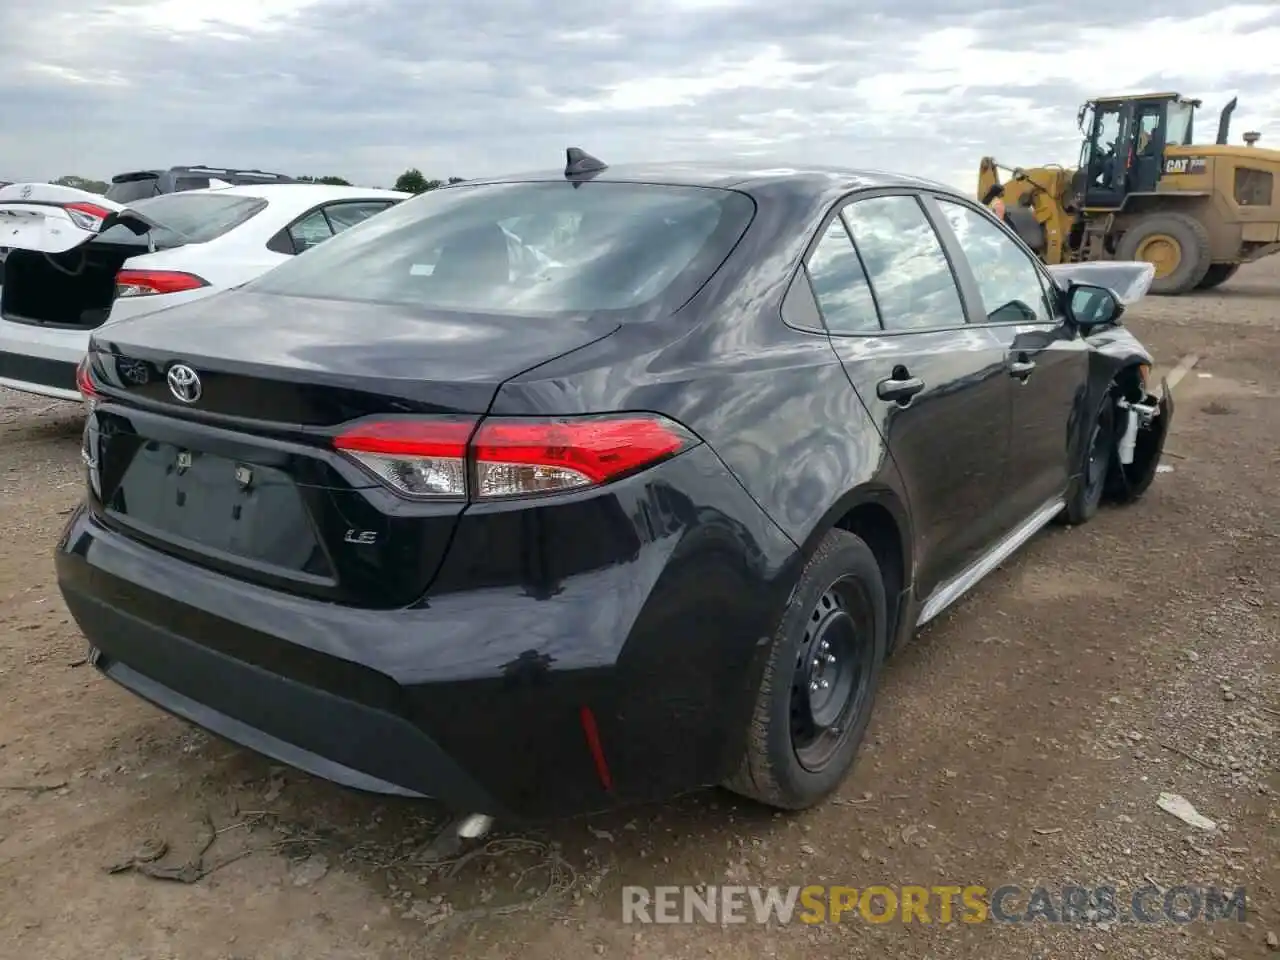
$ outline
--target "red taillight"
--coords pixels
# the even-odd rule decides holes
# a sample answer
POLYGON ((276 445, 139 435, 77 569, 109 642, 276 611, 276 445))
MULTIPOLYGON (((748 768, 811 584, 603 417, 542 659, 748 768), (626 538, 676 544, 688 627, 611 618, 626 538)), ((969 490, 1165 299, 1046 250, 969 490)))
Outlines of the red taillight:
POLYGON ((507 496, 600 484, 632 472, 682 450, 692 439, 688 433, 665 420, 650 416, 635 416, 538 421, 486 420, 481 425, 471 445, 476 464, 477 496, 507 496))
POLYGON ((335 448, 346 453, 397 492, 416 499, 465 499, 467 493, 466 472, 467 442, 475 428, 475 420, 405 420, 367 422, 338 435, 334 441, 335 448))
POLYGON ((366 422, 336 437, 333 445, 359 462, 400 494, 423 499, 493 499, 572 490, 606 483, 659 462, 697 443, 697 438, 676 423, 654 414, 552 418, 485 419, 477 426, 475 420, 395 420, 366 422))
POLYGON ((116 277, 116 293, 118 297, 132 297, 174 293, 192 290, 207 286, 207 281, 197 275, 176 271, 136 270, 121 270, 116 277))
POLYGON ((64 209, 75 224, 81 229, 92 232, 97 232, 105 220, 111 213, 110 209, 88 202, 76 202, 64 204, 64 209))
POLYGON ((99 395, 91 376, 88 356, 86 355, 79 364, 76 371, 76 384, 78 391, 87 403, 92 403, 99 395))

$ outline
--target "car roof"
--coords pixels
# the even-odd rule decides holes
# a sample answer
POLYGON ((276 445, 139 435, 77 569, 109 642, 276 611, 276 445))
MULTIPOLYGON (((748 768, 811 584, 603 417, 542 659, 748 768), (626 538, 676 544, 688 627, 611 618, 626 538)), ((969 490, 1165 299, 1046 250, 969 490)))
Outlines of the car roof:
POLYGON ((204 194, 242 196, 265 200, 273 205, 302 210, 331 201, 349 199, 355 200, 375 199, 401 200, 411 198, 413 194, 377 188, 308 183, 272 183, 268 184, 240 184, 223 187, 212 187, 161 195, 167 197, 204 194))
POLYGON ((288 183, 239 184, 223 187, 208 187, 186 193, 218 193, 259 197, 266 199, 290 197, 316 198, 316 202, 329 198, 356 197, 410 198, 414 194, 380 188, 327 184, 298 182, 288 183))
MULTIPOLYGON (((677 162, 612 165, 583 179, 607 181, 714 187, 752 193, 783 187, 819 194, 842 194, 853 190, 895 187, 923 188, 961 196, 955 187, 906 174, 863 168, 848 168, 839 166, 763 164, 729 160, 716 162, 677 162)), ((498 177, 469 180, 445 189, 483 183, 564 180, 563 169, 544 170, 498 177)))

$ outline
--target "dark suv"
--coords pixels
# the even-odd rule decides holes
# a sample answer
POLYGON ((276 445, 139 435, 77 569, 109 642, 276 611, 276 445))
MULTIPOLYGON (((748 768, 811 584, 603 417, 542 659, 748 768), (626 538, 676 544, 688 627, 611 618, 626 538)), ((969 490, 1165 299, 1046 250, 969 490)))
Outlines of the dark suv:
POLYGON ((126 204, 149 197, 182 191, 208 188, 214 180, 234 185, 296 182, 295 178, 264 171, 194 165, 172 167, 166 170, 149 170, 121 173, 112 177, 111 184, 105 194, 106 198, 120 204, 126 204))

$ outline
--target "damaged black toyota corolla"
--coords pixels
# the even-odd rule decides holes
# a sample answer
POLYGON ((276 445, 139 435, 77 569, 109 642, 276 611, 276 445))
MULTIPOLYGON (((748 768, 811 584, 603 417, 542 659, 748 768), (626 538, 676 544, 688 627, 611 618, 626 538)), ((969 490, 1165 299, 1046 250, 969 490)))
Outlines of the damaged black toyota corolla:
POLYGON ((719 784, 781 808, 805 808, 833 792, 854 763, 885 657, 1053 519, 1085 523, 1104 500, 1132 500, 1151 484, 1172 413, 1168 393, 1150 384, 1152 358, 1117 322, 1152 281, 1149 264, 1104 264, 1046 270, 1020 240, 970 198, 914 178, 826 169, 739 169, 676 165, 610 167, 574 150, 564 171, 446 187, 402 204, 232 292, 103 328, 95 334, 79 383, 91 406, 83 441, 88 492, 57 547, 58 582, 102 672, 141 697, 241 745, 354 788, 438 799, 459 812, 518 818, 559 816, 719 784))

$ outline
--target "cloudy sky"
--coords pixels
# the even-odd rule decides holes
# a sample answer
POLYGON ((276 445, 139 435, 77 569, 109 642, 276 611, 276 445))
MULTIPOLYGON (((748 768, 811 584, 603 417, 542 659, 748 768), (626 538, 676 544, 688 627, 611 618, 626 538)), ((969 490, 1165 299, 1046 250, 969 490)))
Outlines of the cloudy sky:
POLYGON ((1198 139, 1212 141, 1221 104, 1239 94, 1232 140, 1249 128, 1263 131, 1263 145, 1280 146, 1280 12, 1276 3, 1215 5, 1211 0, 1168 0, 1151 6, 1161 18, 1141 20, 1143 5, 1103 0, 988 0, 971 6, 954 0, 166 0, 4 0, 0 5, 0 179, 47 179, 68 173, 103 178, 121 170, 195 162, 249 166, 387 185, 409 165, 433 177, 474 176, 559 165, 566 145, 580 145, 608 161, 744 156, 897 169, 972 188, 979 156, 989 152, 1007 164, 1076 161, 1075 107, 1090 94, 1174 88, 1206 101, 1198 139))

